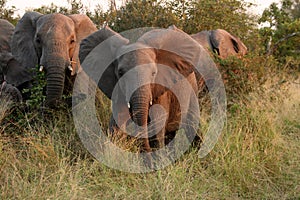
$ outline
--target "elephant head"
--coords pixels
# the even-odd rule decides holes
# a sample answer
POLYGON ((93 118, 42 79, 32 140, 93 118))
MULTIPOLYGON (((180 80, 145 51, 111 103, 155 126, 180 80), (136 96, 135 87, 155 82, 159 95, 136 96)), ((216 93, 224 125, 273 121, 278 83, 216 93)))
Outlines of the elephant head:
POLYGON ((218 29, 216 30, 206 31, 202 31, 198 33, 194 34, 190 36, 197 41, 200 44, 205 47, 205 48, 217 53, 220 57, 220 58, 224 59, 228 57, 229 56, 234 56, 239 55, 244 56, 247 52, 247 48, 240 39, 234 36, 226 31, 222 29, 218 29))
MULTIPOLYGON (((149 122, 149 110, 152 105, 157 103, 161 96, 165 95, 168 89, 194 73, 194 67, 191 63, 200 57, 201 46, 188 35, 174 27, 167 29, 154 29, 144 34, 133 43, 112 30, 108 26, 88 36, 82 41, 79 54, 81 63, 83 62, 90 52, 100 44, 105 43, 107 51, 109 52, 107 56, 113 58, 114 61, 106 68, 106 66, 96 66, 104 71, 98 85, 105 95, 112 100, 112 105, 113 113, 116 113, 115 119, 117 124, 122 126, 123 124, 132 119, 135 124, 145 132, 147 132, 147 125, 149 122), (172 49, 176 49, 180 54, 175 53, 172 49), (180 37, 176 36, 178 33, 180 37)), ((146 151, 150 151, 149 141, 145 139, 143 144, 146 151)), ((170 110, 168 116, 175 115, 170 110)), ((169 96, 164 99, 169 102, 169 96)), ((146 137, 147 139, 147 133, 143 133, 146 137)))
POLYGON ((29 78, 32 79, 35 74, 36 67, 39 66, 39 71, 45 71, 46 77, 46 97, 45 106, 55 106, 60 100, 62 96, 64 88, 66 84, 65 79, 76 74, 80 70, 80 66, 78 58, 79 46, 81 40, 93 32, 97 30, 95 26, 87 16, 76 14, 67 16, 58 13, 43 15, 37 12, 27 12, 19 21, 16 26, 12 40, 12 52, 17 61, 20 62, 25 69, 30 72, 29 78))

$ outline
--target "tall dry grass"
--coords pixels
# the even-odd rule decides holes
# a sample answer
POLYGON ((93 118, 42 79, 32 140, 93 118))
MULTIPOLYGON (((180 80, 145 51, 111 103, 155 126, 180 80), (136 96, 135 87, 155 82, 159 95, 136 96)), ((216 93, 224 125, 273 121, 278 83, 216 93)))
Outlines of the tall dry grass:
MULTIPOLYGON (((300 172, 299 168, 300 156, 300 117, 299 79, 294 81, 291 77, 273 76, 273 78, 267 81, 263 90, 253 91, 246 101, 240 102, 236 101, 229 107, 227 123, 217 144, 211 153, 203 159, 199 159, 197 155, 197 149, 193 148, 175 163, 162 170, 146 174, 131 174, 110 169, 96 160, 85 150, 75 131, 71 113, 58 111, 48 114, 45 119, 38 112, 26 113, 19 109, 9 107, 5 102, 0 102, 0 125, 0 199, 298 199, 300 195, 300 172)), ((102 108, 100 102, 99 107, 103 109, 97 116, 108 119, 109 106, 102 108)), ((202 114, 202 121, 204 130, 209 120, 209 115, 202 114)))

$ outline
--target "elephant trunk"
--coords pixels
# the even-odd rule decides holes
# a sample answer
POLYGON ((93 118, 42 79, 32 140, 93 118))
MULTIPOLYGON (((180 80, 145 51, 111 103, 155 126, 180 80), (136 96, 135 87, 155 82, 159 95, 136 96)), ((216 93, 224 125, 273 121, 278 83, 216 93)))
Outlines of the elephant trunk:
POLYGON ((51 62, 50 61, 46 68, 46 80, 47 84, 46 89, 46 100, 45 102, 46 106, 53 107, 57 106, 60 101, 62 97, 64 87, 65 75, 65 67, 66 63, 64 59, 58 59, 51 62))
POLYGON ((135 91, 131 97, 130 99, 130 103, 132 116, 133 121, 140 127, 139 130, 136 130, 137 137, 142 137, 143 149, 144 150, 148 152, 151 151, 148 138, 147 125, 148 121, 148 117, 149 107, 151 99, 151 92, 150 88, 147 87, 149 86, 142 86, 142 87, 135 91))

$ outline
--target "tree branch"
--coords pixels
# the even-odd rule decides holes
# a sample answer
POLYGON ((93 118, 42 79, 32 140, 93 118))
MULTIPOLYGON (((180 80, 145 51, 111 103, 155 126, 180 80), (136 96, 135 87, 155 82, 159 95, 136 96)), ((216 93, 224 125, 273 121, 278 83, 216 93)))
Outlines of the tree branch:
POLYGON ((267 56, 271 55, 274 51, 275 50, 278 48, 279 44, 295 36, 300 35, 300 32, 295 32, 290 34, 289 34, 282 38, 274 44, 274 46, 267 51, 267 56))

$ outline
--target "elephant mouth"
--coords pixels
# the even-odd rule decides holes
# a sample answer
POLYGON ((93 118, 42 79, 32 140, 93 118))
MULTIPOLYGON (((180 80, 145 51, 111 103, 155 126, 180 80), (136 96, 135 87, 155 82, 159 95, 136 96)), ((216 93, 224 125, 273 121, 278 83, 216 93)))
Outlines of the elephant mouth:
MULTIPOLYGON (((127 102, 127 106, 130 111, 132 107, 132 103, 131 102, 127 102)), ((152 98, 149 102, 149 107, 153 105, 153 101, 152 98)))
MULTIPOLYGON (((72 59, 70 59, 70 60, 66 65, 66 69, 72 73, 73 73, 73 67, 72 66, 78 62, 72 61, 72 59)), ((39 70, 39 72, 43 72, 45 69, 44 65, 40 65, 39 70)))

